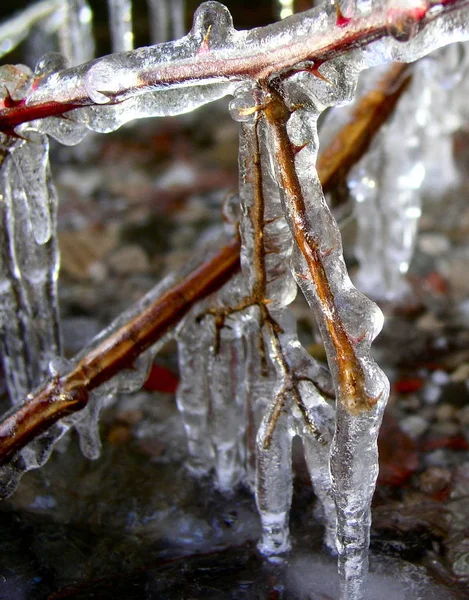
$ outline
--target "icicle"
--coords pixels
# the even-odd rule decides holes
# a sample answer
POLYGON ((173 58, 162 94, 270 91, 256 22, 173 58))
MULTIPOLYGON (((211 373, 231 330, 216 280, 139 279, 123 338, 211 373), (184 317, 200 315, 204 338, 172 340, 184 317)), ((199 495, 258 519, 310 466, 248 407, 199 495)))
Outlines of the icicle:
POLYGON ((169 8, 166 0, 148 0, 148 5, 150 17, 151 35, 152 44, 161 43, 170 40, 169 31, 169 8))
POLYGON ((230 492, 241 482, 245 480, 245 462, 246 454, 244 446, 248 386, 246 384, 246 360, 242 334, 242 326, 237 320, 229 318, 219 334, 219 341, 217 350, 209 354, 208 372, 210 395, 210 415, 209 430, 215 454, 214 464, 216 477, 216 486, 223 492, 230 492))
MULTIPOLYGON (((317 150, 316 112, 301 107, 291 116, 280 95, 271 87, 270 103, 266 107, 265 116, 270 142, 269 146, 279 186, 283 196, 287 216, 295 242, 293 261, 298 283, 315 314, 323 338, 336 391, 338 414, 331 458, 331 469, 337 512, 337 547, 339 554, 339 568, 343 583, 342 599, 353 600, 361 598, 367 574, 368 526, 372 494, 377 473, 376 436, 388 395, 388 384, 385 376, 370 357, 369 346, 381 328, 383 319, 378 307, 354 289, 346 272, 339 232, 326 204, 314 167, 317 150)), ((300 75, 297 82, 287 82, 286 89, 292 103, 308 106, 305 94, 312 94, 313 102, 322 107, 332 100, 331 91, 324 88, 324 82, 300 75)), ((331 65, 327 77, 339 90, 335 102, 353 92, 355 82, 348 71, 348 80, 341 82, 342 72, 331 65)))
MULTIPOLYGON (((327 376, 302 347, 297 339, 295 322, 287 307, 296 296, 296 286, 289 269, 292 240, 283 212, 266 145, 265 127, 258 114, 264 99, 259 89, 239 94, 230 105, 231 116, 242 123, 240 141, 240 183, 241 217, 240 228, 242 240, 241 265, 246 288, 244 301, 248 306, 243 315, 232 314, 229 318, 241 321, 247 344, 247 358, 249 365, 247 373, 249 429, 257 431, 255 454, 255 480, 256 500, 261 519, 262 535, 259 545, 260 551, 267 555, 283 553, 289 549, 289 517, 292 493, 291 446, 293 435, 299 435, 303 439, 309 471, 323 509, 326 525, 325 542, 334 549, 335 510, 327 461, 332 435, 333 411, 318 392, 313 383, 317 382, 328 388, 327 376)), ((251 444, 248 437, 247 472, 249 478, 252 471, 251 444)))
POLYGON ((208 366, 210 354, 212 352, 215 332, 211 326, 197 322, 197 314, 191 314, 181 323, 177 337, 180 380, 176 396, 177 404, 184 423, 188 446, 189 460, 186 464, 187 468, 195 475, 204 475, 211 471, 214 464, 214 452, 209 433, 209 397, 208 366))
POLYGON ((148 0, 148 7, 149 7, 152 43, 159 43, 182 37, 185 33, 185 4, 184 0, 148 0))
POLYGON ((5 291, 2 295, 2 311, 3 329, 2 338, 4 362, 12 402, 22 401, 27 393, 41 381, 47 372, 49 361, 59 353, 60 343, 57 297, 57 283, 59 259, 55 231, 57 200, 51 181, 47 159, 48 145, 45 139, 40 136, 33 141, 15 141, 2 165, 2 179, 3 241, 1 245, 3 256, 1 268, 5 291))
POLYGON ((60 31, 61 51, 67 58, 72 66, 80 65, 91 60, 95 54, 95 46, 92 27, 92 21, 93 15, 87 0, 66 0, 65 9, 65 19, 60 31))
POLYGON ((132 0, 108 0, 109 17, 113 52, 125 52, 133 49, 134 41, 132 27, 132 0))
POLYGON ((355 248, 360 267, 356 277, 357 286, 364 292, 375 298, 396 301, 404 299, 409 292, 405 278, 413 253, 421 209, 422 191, 427 189, 430 194, 441 195, 449 185, 453 185, 457 178, 452 155, 451 134, 459 124, 457 116, 447 107, 450 100, 448 86, 441 85, 442 76, 447 82, 451 76, 451 69, 444 58, 449 52, 453 53, 457 48, 437 52, 432 59, 422 60, 413 66, 411 86, 399 103, 391 121, 378 135, 368 153, 352 171, 348 179, 349 188, 356 202, 356 212, 358 228, 355 248), (438 152, 435 153, 436 139, 438 137, 438 152), (431 182, 425 182, 430 174, 431 182))
POLYGON ((186 32, 185 21, 185 0, 171 0, 170 4, 171 8, 171 27, 172 39, 178 39, 183 36, 186 32))

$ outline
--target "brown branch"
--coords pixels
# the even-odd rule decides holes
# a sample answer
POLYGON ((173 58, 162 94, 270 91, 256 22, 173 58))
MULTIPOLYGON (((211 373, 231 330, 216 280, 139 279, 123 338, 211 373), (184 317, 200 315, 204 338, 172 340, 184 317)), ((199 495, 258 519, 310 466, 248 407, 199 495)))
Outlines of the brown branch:
POLYGON ((210 48, 210 39, 201 41, 201 51, 170 61, 170 44, 164 45, 164 52, 158 45, 118 55, 120 60, 117 64, 113 55, 101 58, 84 65, 52 74, 35 80, 31 90, 23 100, 15 101, 9 96, 0 101, 0 131, 11 133, 18 124, 46 117, 61 115, 77 107, 102 106, 90 97, 87 76, 91 71, 107 73, 105 89, 96 91, 111 104, 120 102, 133 96, 150 90, 156 94, 171 87, 247 80, 265 82, 274 75, 292 71, 301 63, 310 62, 317 69, 325 62, 389 36, 406 41, 410 35, 449 13, 469 6, 469 0, 436 0, 424 4, 377 9, 367 18, 332 20, 325 28, 318 31, 315 9, 275 24, 249 32, 238 44, 220 51, 210 48), (132 72, 131 81, 124 86, 129 77, 132 72), (281 41, 273 46, 276 39, 281 41), (123 74, 119 78, 119 68, 123 74))
POLYGON ((89 392, 111 378, 123 368, 132 364, 136 357, 157 341, 181 319, 193 305, 223 285, 239 267, 239 240, 235 239, 212 258, 193 271, 183 282, 170 289, 130 321, 108 337, 77 363, 69 373, 55 377, 33 396, 29 394, 24 405, 12 409, 0 424, 0 464, 5 463, 12 455, 58 420, 85 407, 89 398, 89 392))
POLYGON ((313 238, 308 220, 308 213, 302 188, 295 167, 295 149, 287 134, 287 123, 291 114, 285 103, 273 86, 269 86, 271 101, 265 106, 264 113, 273 141, 273 149, 279 174, 279 185, 283 188, 290 217, 293 237, 307 265, 307 273, 300 275, 313 283, 321 309, 321 318, 335 352, 328 359, 337 363, 338 379, 338 401, 342 402, 350 413, 357 414, 374 406, 378 399, 370 396, 366 391, 364 372, 354 350, 352 341, 346 331, 337 309, 334 295, 329 282, 318 241, 313 238))
MULTIPOLYGON (((24 406, 14 408, 5 415, 0 423, 0 464, 5 463, 10 457, 38 435, 60 419, 85 407, 91 390, 108 380, 122 368, 129 367, 138 355, 154 343, 183 317, 194 303, 220 287, 238 269, 240 254, 239 241, 234 241, 220 251, 218 255, 200 267, 183 282, 164 294, 141 313, 100 344, 77 364, 71 372, 48 382, 35 394, 27 397, 24 406)), ((324 181, 324 190, 327 191, 335 180, 326 169, 329 163, 336 165, 335 169, 345 174, 361 156, 349 143, 345 147, 334 141, 328 148, 329 161, 318 169, 319 179, 324 181), (340 158, 335 159, 335 152, 340 153, 340 158)), ((373 89, 359 104, 354 112, 354 126, 363 138, 370 140, 378 131, 374 119, 370 118, 364 109, 369 103, 369 96, 376 94, 373 89)), ((386 94, 379 94, 383 104, 387 103, 386 94)), ((378 114, 380 105, 378 101, 374 106, 378 114)), ((340 131, 336 140, 345 138, 340 131)), ((366 144, 361 144, 362 153, 366 151, 366 144)), ((399 87, 400 93, 404 91, 403 85, 399 87)), ((261 210, 256 218, 263 216, 261 210)), ((392 66, 390 72, 397 68, 392 66)))

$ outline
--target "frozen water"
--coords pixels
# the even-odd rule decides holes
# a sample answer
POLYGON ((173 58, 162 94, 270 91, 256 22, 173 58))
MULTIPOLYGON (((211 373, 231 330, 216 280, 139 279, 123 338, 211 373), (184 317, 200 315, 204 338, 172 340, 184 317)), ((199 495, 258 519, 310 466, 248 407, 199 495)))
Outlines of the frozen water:
POLYGON ((148 0, 148 5, 150 16, 151 33, 152 37, 152 43, 159 43, 180 38, 185 34, 185 24, 184 20, 185 12, 185 0, 148 0))
POLYGON ((31 133, 31 140, 18 140, 11 145, 3 162, 1 173, 2 215, 2 256, 1 265, 2 289, 2 353, 10 397, 13 403, 23 401, 27 393, 37 385, 47 373, 49 361, 60 352, 60 342, 56 284, 57 280, 59 260, 55 230, 57 199, 51 180, 48 162, 48 145, 46 137, 39 134, 31 133))
MULTIPOLYGON (((61 13, 65 8, 66 0, 44 0, 35 3, 23 10, 17 15, 0 24, 0 58, 10 52, 28 36, 32 27, 39 22, 50 21, 50 25, 46 29, 54 29, 57 15, 61 13)), ((60 24, 62 17, 58 19, 60 24)))
MULTIPOLYGON (((226 8, 215 2, 204 3, 196 13, 191 31, 181 40, 132 51, 131 2, 109 0, 114 49, 123 51, 68 70, 59 57, 48 57, 39 63, 33 87, 28 72, 1 68, 5 87, 4 98, 22 101, 22 108, 58 100, 74 105, 96 104, 73 112, 70 128, 46 120, 44 127, 58 138, 74 144, 83 134, 83 125, 101 132, 112 131, 135 117, 181 114, 230 93, 236 96, 230 108, 241 125, 240 155, 241 253, 242 274, 190 315, 178 332, 182 378, 178 401, 188 437, 192 471, 202 474, 214 468, 219 487, 225 491, 240 481, 254 483, 262 527, 261 550, 267 554, 279 554, 289 549, 289 513, 292 493, 291 448, 293 435, 302 437, 310 475, 324 510, 327 544, 333 548, 337 514, 337 547, 343 600, 360 600, 365 594, 371 501, 377 474, 376 439, 388 393, 388 381, 370 356, 370 345, 384 321, 378 308, 354 288, 346 271, 338 228, 328 209, 314 168, 318 147, 317 118, 324 109, 351 100, 360 70, 392 60, 414 61, 438 46, 468 37, 467 14, 456 9, 438 21, 433 10, 422 30, 418 11, 402 13, 409 6, 345 2, 342 12, 366 14, 367 31, 382 31, 386 21, 390 36, 344 54, 321 65, 322 78, 306 70, 287 77, 288 69, 341 39, 334 4, 317 8, 264 29, 237 33, 226 8), (289 264, 316 317, 324 342, 336 394, 335 434, 332 440, 334 410, 316 388, 327 389, 327 376, 301 348, 288 306, 297 292, 289 264), (285 77, 269 85, 272 60, 285 77), (265 84, 262 91, 255 86, 257 80, 265 84), (325 457, 330 452, 330 475, 325 457)), ((37 124, 20 129, 26 140, 12 140, 2 166, 3 221, 2 264, 3 349, 9 386, 20 398, 32 387, 58 346, 55 288, 58 262, 55 239, 55 197, 50 180, 47 159, 47 144, 37 124), (32 328, 31 314, 40 314, 38 330, 32 328)), ((96 426, 101 405, 121 389, 132 390, 143 384, 152 353, 139 359, 133 372, 124 372, 97 390, 92 405, 80 415, 55 426, 0 470, 4 488, 10 492, 22 471, 43 465, 57 440, 70 425, 77 422, 84 454, 94 458, 100 452, 96 426)), ((405 270, 412 244, 418 207, 414 193, 424 174, 420 162, 412 173, 395 164, 385 185, 400 195, 399 238, 404 256, 398 256, 399 272, 405 270)), ((412 127, 422 128, 431 118, 415 108, 415 96, 409 95, 405 118, 414 109, 412 127)), ((415 166, 415 130, 404 151, 415 166)), ((360 24, 352 21, 350 36, 360 24)), ((75 62, 76 50, 67 51, 75 62)), ((77 24, 87 28, 87 18, 77 24)), ((431 104, 425 95, 424 110, 431 104)))
POLYGON ((125 52, 133 49, 134 44, 132 26, 132 0, 108 0, 109 15, 113 52, 125 52))
MULTIPOLYGON (((430 57, 415 64, 412 69, 412 84, 399 103, 390 122, 376 137, 369 152, 352 171, 348 179, 349 189, 356 202, 355 214, 357 218, 356 256, 361 266, 356 277, 356 284, 365 293, 377 298, 393 301, 402 300, 409 292, 405 279, 413 254, 421 208, 422 194, 442 195, 449 186, 455 185, 457 176, 454 164, 451 135, 462 121, 455 111, 448 111, 448 103, 452 104, 451 95, 456 95, 458 90, 454 88, 455 72, 461 67, 452 55, 459 50, 456 45, 439 51, 430 57)), ((372 70, 364 74, 367 78, 376 79, 372 70)))
POLYGON ((79 65, 89 61, 95 57, 95 46, 92 25, 92 21, 93 17, 91 9, 87 0, 67 0, 64 7, 65 13, 64 21, 60 31, 61 51, 68 59, 72 66, 79 65))

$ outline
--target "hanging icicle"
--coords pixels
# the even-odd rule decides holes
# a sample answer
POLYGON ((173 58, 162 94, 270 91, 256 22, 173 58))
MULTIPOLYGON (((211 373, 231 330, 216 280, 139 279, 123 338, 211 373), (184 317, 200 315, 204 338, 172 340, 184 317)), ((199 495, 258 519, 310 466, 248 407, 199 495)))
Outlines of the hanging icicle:
POLYGON ((132 24, 132 0, 108 0, 109 20, 109 24, 111 32, 112 48, 113 52, 125 52, 133 49, 134 45, 134 40, 132 24))
POLYGON ((65 17, 60 32, 61 51, 68 60, 71 66, 80 65, 93 59, 95 55, 95 45, 92 26, 93 16, 91 9, 87 0, 67 0, 65 4, 65 17))

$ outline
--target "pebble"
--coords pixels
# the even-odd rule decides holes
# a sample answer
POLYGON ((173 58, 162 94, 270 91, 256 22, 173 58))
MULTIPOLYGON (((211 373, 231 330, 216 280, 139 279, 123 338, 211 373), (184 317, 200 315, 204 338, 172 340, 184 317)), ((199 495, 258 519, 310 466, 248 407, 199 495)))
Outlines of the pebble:
POLYGON ((400 423, 400 427, 404 433, 415 439, 421 436, 428 429, 429 425, 428 421, 418 415, 412 415, 403 419, 400 423))
POLYGON ((430 494, 434 494, 448 486, 451 480, 451 472, 447 469, 442 467, 434 466, 426 469, 419 477, 419 487, 421 491, 430 494))
POLYGON ((458 411, 456 413, 456 419, 463 425, 469 425, 469 404, 458 411))
POLYGON ((460 432, 460 425, 452 421, 445 421, 443 422, 437 422, 432 425, 432 434, 438 437, 451 438, 457 436, 460 432))
POLYGON ((138 273, 147 273, 150 269, 150 263, 148 257, 143 249, 137 245, 127 245, 122 247, 111 255, 108 260, 108 265, 119 275, 128 275, 138 273))
POLYGON ((453 405, 444 403, 437 407, 435 412, 435 416, 437 420, 442 422, 446 421, 451 420, 456 416, 457 410, 453 405))
POLYGON ((465 381, 469 379, 469 363, 464 363, 460 365, 453 371, 453 372, 450 377, 451 381, 456 382, 461 382, 465 381))
POLYGON ((443 235, 436 233, 423 233, 419 235, 418 243, 419 249, 424 253, 430 256, 438 257, 445 253, 449 251, 450 247, 450 243, 447 237, 443 235))
POLYGON ((422 392, 423 401, 427 404, 433 405, 437 403, 440 398, 442 391, 440 386, 434 383, 430 382, 423 387, 422 392))
POLYGON ((436 329, 441 329, 444 325, 435 315, 434 313, 430 312, 425 312, 416 322, 416 327, 422 331, 429 332, 433 333, 436 329))

